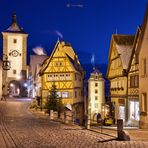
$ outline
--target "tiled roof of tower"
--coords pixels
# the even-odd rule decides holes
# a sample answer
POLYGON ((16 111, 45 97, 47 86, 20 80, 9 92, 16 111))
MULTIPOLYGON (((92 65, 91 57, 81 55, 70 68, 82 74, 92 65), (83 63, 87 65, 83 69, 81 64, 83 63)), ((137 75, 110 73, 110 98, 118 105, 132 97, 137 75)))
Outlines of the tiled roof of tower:
POLYGON ((12 18, 12 23, 9 27, 9 28, 2 32, 18 33, 21 33, 26 34, 21 26, 20 28, 17 22, 17 18, 16 13, 13 13, 12 18))
POLYGON ((100 72, 96 66, 95 68, 94 68, 92 73, 95 74, 97 73, 98 75, 100 72))
POLYGON ((133 44, 135 36, 127 35, 113 35, 114 40, 116 43, 116 48, 119 55, 120 55, 123 67, 123 69, 127 69, 128 67, 132 52, 133 48, 133 44))

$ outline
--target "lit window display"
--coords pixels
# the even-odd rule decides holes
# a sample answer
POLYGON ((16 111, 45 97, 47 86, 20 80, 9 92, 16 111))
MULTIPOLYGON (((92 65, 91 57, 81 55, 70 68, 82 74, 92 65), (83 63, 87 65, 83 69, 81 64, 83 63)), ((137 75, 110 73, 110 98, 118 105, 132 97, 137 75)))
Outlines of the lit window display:
POLYGON ((135 101, 130 101, 130 119, 133 120, 137 120, 138 122, 139 118, 139 102, 135 101))
POLYGON ((64 98, 68 98, 68 92, 62 92, 62 97, 64 98))
POLYGON ((119 106, 119 119, 123 119, 124 122, 125 120, 125 107, 123 106, 119 106))

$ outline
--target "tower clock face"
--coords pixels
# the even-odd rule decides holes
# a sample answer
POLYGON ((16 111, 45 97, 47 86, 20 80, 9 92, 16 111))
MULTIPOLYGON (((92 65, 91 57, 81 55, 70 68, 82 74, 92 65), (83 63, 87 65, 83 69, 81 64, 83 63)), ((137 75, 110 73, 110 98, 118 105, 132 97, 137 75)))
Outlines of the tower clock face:
POLYGON ((17 50, 13 50, 12 52, 12 56, 15 57, 17 57, 19 54, 17 50))

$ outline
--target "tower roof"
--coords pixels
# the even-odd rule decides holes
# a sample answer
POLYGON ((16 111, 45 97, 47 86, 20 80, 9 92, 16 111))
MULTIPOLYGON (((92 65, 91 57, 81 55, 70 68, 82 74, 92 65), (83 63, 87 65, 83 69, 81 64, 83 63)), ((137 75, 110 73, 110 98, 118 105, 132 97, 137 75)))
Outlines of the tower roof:
POLYGON ((91 73, 95 74, 99 74, 100 72, 96 66, 94 69, 93 67, 93 72, 91 73))
POLYGON ((12 15, 12 22, 10 26, 9 25, 8 29, 7 29, 3 32, 17 33, 25 33, 22 27, 19 26, 17 22, 17 17, 15 11, 12 15))

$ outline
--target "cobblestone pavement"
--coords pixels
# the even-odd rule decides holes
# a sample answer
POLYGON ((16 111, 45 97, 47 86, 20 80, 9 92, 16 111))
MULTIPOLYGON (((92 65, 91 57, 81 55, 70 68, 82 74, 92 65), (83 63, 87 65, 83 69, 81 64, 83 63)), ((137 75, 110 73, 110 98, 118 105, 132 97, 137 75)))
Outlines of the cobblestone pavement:
MULTIPOLYGON (((101 142, 99 141, 109 140, 114 137, 112 137, 83 129, 80 127, 61 124, 60 122, 51 121, 48 119, 32 115, 33 114, 28 111, 29 100, 24 99, 20 100, 13 100, 1 101, 0 104, 0 113, 1 117, 0 120, 1 134, 3 135, 5 143, 6 143, 6 147, 11 148, 15 147, 22 148, 20 147, 27 148, 125 148, 133 148, 148 148, 148 142, 140 141, 134 141, 122 142, 113 140, 106 142, 101 142)), ((1 148, 1 144, 0 147, 1 148)))

